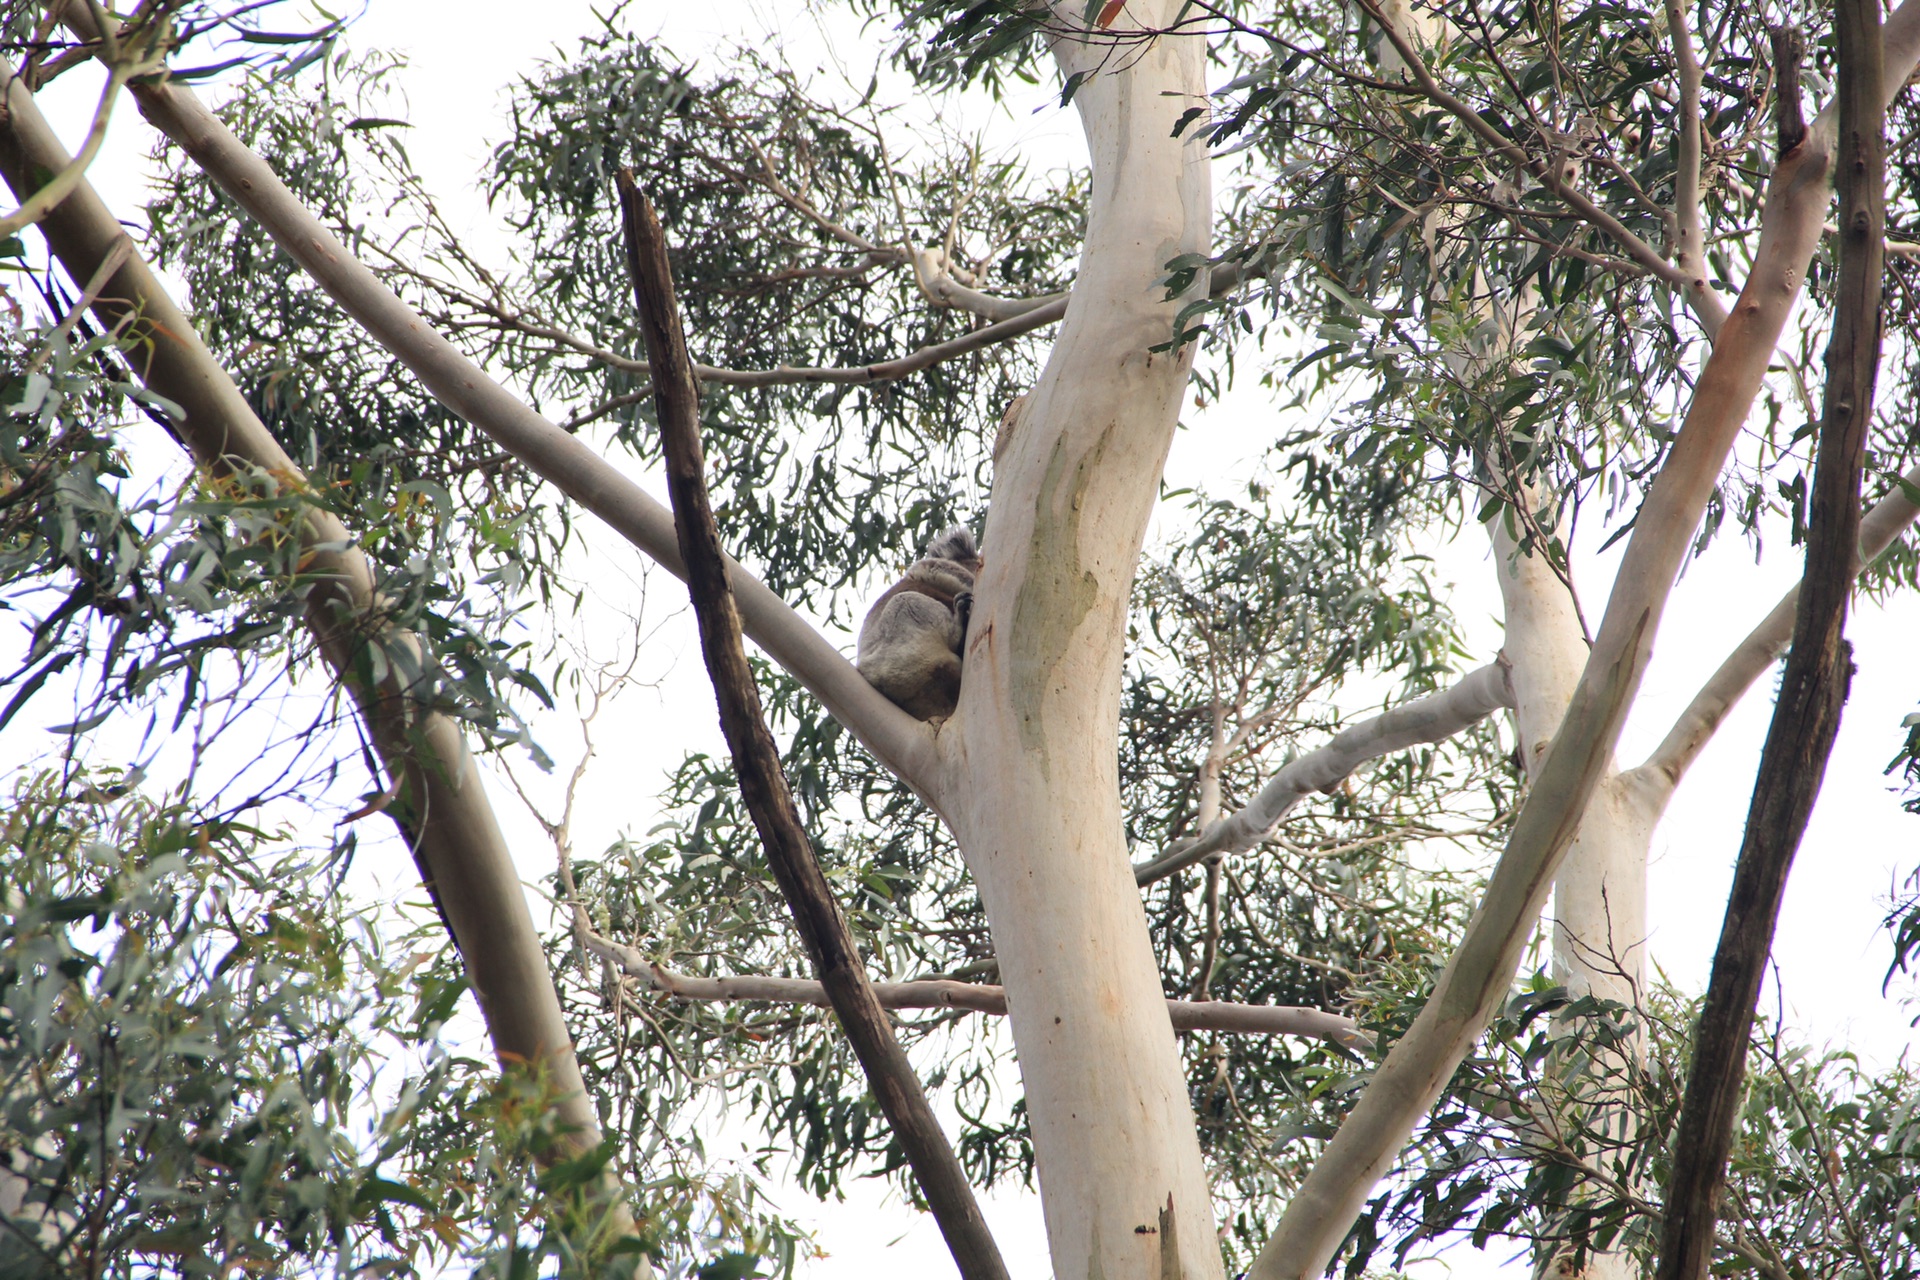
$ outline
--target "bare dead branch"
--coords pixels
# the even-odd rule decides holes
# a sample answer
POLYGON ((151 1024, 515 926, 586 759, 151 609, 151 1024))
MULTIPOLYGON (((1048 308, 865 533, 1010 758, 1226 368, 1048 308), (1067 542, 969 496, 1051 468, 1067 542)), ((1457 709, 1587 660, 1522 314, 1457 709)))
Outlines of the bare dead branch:
MULTIPOLYGON (((823 984, 812 980, 750 976, 700 977, 673 972, 647 960, 639 951, 596 934, 588 934, 584 943, 593 953, 613 962, 622 972, 662 994, 685 1000, 762 1002, 832 1007, 823 984)), ((1308 1006, 1269 1006, 1169 999, 1166 1004, 1175 1030, 1315 1037, 1346 1048, 1366 1048, 1372 1041, 1350 1018, 1308 1006)), ((879 1003, 886 1009, 948 1009, 1002 1016, 1008 1011, 1003 986, 941 979, 871 984, 879 1003)))
POLYGON ((1777 152, 1783 156, 1799 145, 1806 132, 1799 82, 1805 45, 1803 34, 1796 26, 1780 25, 1769 29, 1775 69, 1775 115, 1777 152))
POLYGON ((1884 276, 1885 122, 1879 0, 1839 0, 1835 8, 1839 111, 1837 182, 1843 235, 1824 405, 1810 506, 1806 558, 1791 648, 1762 756, 1709 985, 1698 1021, 1667 1188, 1657 1280, 1704 1280, 1712 1260, 1723 1180, 1740 1107, 1754 1011, 1789 874, 1830 756, 1854 668, 1844 632, 1859 540, 1859 493, 1881 346, 1880 307, 1884 276))
POLYGON ((970 1280, 1005 1280, 1007 1271, 962 1168, 940 1126, 867 976, 855 942, 816 858, 785 778, 747 657, 705 479, 696 381, 675 299, 664 233, 629 169, 617 174, 627 254, 649 365, 678 540, 707 665, 743 798, 801 938, 820 975, 823 992, 840 1020, 962 1275, 970 1280))
POLYGON ((701 365, 694 366, 696 375, 703 381, 742 386, 801 384, 856 385, 898 380, 949 359, 1005 341, 1060 320, 1066 314, 1068 297, 1056 295, 1053 300, 1036 303, 1031 309, 941 343, 932 344, 893 360, 845 368, 797 368, 782 366, 769 370, 733 370, 701 365))

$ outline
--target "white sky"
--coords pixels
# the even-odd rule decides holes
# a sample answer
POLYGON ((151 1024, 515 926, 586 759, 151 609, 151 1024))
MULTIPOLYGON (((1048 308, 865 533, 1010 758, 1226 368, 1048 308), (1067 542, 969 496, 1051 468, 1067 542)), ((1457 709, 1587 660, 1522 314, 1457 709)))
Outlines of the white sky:
MULTIPOLYGON (((1783 1009, 1789 1023, 1817 1043, 1851 1046, 1871 1063, 1889 1063, 1909 1047, 1911 1014, 1879 994, 1891 950, 1879 924, 1892 880, 1920 861, 1920 820, 1901 813, 1882 770, 1902 740, 1898 722, 1920 699, 1920 601, 1908 596, 1883 608, 1864 603, 1851 629, 1859 671, 1829 774, 1790 887, 1776 949, 1780 983, 1763 994, 1763 1017, 1783 1009)), ((488 151, 504 134, 504 86, 596 23, 588 0, 438 5, 406 0, 370 0, 352 43, 407 54, 412 125, 405 144, 443 208, 483 254, 501 250, 474 183, 488 151)), ((1662 971, 1684 989, 1704 988, 1771 699, 1772 678, 1736 709, 1690 774, 1655 837, 1650 887, 1651 955, 1662 971)), ((602 722, 600 754, 577 817, 577 845, 584 853, 602 848, 622 830, 645 831, 655 815, 632 807, 686 747, 719 748, 711 701, 690 628, 677 618, 665 626, 640 673, 649 682, 602 722)), ((1719 661, 1795 580, 1799 561, 1777 529, 1762 565, 1737 538, 1723 538, 1687 571, 1668 611, 1658 653, 1622 742, 1622 760, 1640 760, 1719 661)), ((782 31, 798 65, 815 66, 827 49, 863 80, 881 41, 836 18, 829 41, 810 18, 736 0, 634 7, 635 22, 655 22, 669 47, 688 60, 767 30, 782 31)), ((783 1207, 816 1226, 830 1260, 803 1269, 803 1275, 866 1275, 908 1268, 951 1275, 951 1264, 931 1224, 867 1191, 843 1205, 818 1206, 796 1190, 783 1207)), ((1273 410, 1249 391, 1189 415, 1170 462, 1170 482, 1218 481, 1223 457, 1247 457, 1276 432, 1273 410)), ((1501 641, 1493 563, 1476 533, 1435 551, 1478 662, 1492 656, 1501 641)), ((982 115, 973 126, 1049 165, 1082 162, 1077 128, 1041 89, 1027 102, 982 115)), ((137 223, 147 128, 125 105, 93 180, 121 216, 137 223)), ((1036 1280, 1049 1274, 1036 1200, 1029 1196, 995 1196, 985 1207, 1016 1277, 1036 1280)), ((613 613, 635 613, 643 568, 636 553, 595 528, 592 578, 613 613)), ((529 881, 548 872, 551 849, 508 791, 495 786, 496 801, 529 881)), ((76 144, 95 87, 61 82, 48 93, 46 106, 76 144)), ((1576 569, 1589 617, 1598 618, 1619 549, 1602 560, 1576 548, 1576 569)), ((565 773, 577 739, 562 718, 538 728, 565 773)), ((657 574, 647 624, 659 623, 681 605, 677 584, 657 574)), ((1494 1260, 1461 1248, 1446 1259, 1460 1275, 1491 1273, 1494 1260)), ((411 884, 412 868, 400 857, 385 869, 399 891, 411 884)))

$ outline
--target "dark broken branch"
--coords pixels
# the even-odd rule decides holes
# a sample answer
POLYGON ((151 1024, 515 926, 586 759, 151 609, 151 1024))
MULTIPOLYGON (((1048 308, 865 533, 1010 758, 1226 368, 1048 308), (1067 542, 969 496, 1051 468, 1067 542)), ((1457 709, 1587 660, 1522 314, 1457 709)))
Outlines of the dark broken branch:
POLYGON ((1769 29, 1775 68, 1775 117, 1777 137, 1777 153, 1783 156, 1797 146, 1805 136, 1806 130, 1799 81, 1804 51, 1804 37, 1796 26, 1782 24, 1769 29))
MULTIPOLYGON (((1803 575, 1792 643, 1759 769, 1710 982, 1698 1023, 1666 1200, 1657 1280, 1703 1280, 1711 1264, 1725 1169, 1739 1112, 1752 1023, 1787 879, 1830 756, 1852 672, 1850 647, 1843 636, 1859 535, 1859 492, 1880 349, 1885 174, 1882 51, 1878 0, 1841 0, 1836 7, 1840 120, 1835 179, 1840 189, 1841 261, 1803 575)), ((1792 43, 1776 31, 1783 152, 1803 138, 1789 55, 1792 43)))
POLYGON ((1005 1280, 1007 1273, 963 1170, 946 1139, 866 974, 853 937, 821 871, 788 787, 743 647, 742 629, 708 496, 699 430, 697 381, 680 322, 662 229, 628 169, 617 176, 627 253, 651 375, 680 553, 719 710, 743 796, 772 869, 826 992, 964 1278, 1005 1280))

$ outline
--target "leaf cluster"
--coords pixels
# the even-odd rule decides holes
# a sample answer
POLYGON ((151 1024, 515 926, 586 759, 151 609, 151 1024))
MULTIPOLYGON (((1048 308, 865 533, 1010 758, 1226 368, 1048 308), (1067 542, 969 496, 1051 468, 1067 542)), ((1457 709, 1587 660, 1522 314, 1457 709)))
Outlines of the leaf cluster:
MULTIPOLYGON (((1598 1251, 1618 1251, 1650 1267, 1659 1241, 1660 1206, 1647 1195, 1668 1176, 1698 1004, 1661 987, 1644 995, 1641 1010, 1574 994, 1538 973, 1514 995, 1457 1076, 1411 1150, 1398 1183, 1371 1202, 1344 1247, 1347 1275, 1358 1276, 1385 1251, 1401 1266, 1419 1248, 1465 1242, 1480 1250, 1501 1242, 1579 1269, 1598 1251)), ((1777 1033, 1756 1039, 1747 1064, 1747 1094, 1736 1126, 1713 1274, 1794 1278, 1853 1273, 1903 1279, 1920 1269, 1920 1203, 1914 1192, 1920 1149, 1920 1079, 1906 1061, 1876 1073, 1843 1049, 1820 1054, 1777 1033)))
MULTIPOLYGON (((1208 5, 1229 79, 1191 127, 1235 161, 1236 179, 1226 204, 1224 261, 1240 264, 1251 283, 1219 304, 1215 341, 1272 327, 1316 345, 1290 368, 1346 402, 1338 446, 1395 459, 1408 473, 1479 484, 1491 498, 1524 508, 1518 483, 1530 480, 1570 508, 1597 497, 1607 515, 1631 510, 1662 453, 1687 392, 1683 372, 1702 350, 1681 294, 1614 234, 1579 215, 1554 185, 1565 181, 1655 255, 1670 256, 1680 222, 1678 76, 1663 8, 1596 4, 1562 11, 1520 2, 1413 8, 1423 58, 1459 110, 1422 92, 1366 9, 1284 5, 1275 11, 1208 5)), ((1812 65, 1793 93, 1825 94, 1831 72, 1824 11, 1778 12, 1737 5, 1686 10, 1702 65, 1702 175, 1698 201, 1709 282, 1725 294, 1739 288, 1751 263, 1772 156, 1771 110, 1783 88, 1774 82, 1766 25, 1786 18, 1814 32, 1812 65)), ((1801 511, 1823 313, 1805 308, 1788 343, 1786 378, 1763 393, 1753 446, 1716 494, 1705 537, 1727 520, 1751 533, 1763 515, 1801 511)), ((1904 378, 1870 445, 1870 491, 1913 462, 1911 388, 1904 378)), ((1890 191, 1889 228, 1915 219, 1910 174, 1890 191)), ((1890 296, 1911 297, 1913 262, 1890 255, 1890 296)), ((1810 299, 1825 302, 1834 268, 1824 249, 1808 282, 1810 299)), ((1896 102, 1889 134, 1902 137, 1913 128, 1910 92, 1896 102)), ((1893 329, 1893 346, 1911 344, 1909 328, 1893 329)))
MULTIPOLYGON (((611 25, 571 59, 524 80, 514 96, 512 136, 495 150, 486 185, 520 244, 518 270, 451 306, 454 321, 496 334, 491 353, 541 397, 607 414, 621 443, 649 461, 657 457, 643 368, 581 355, 638 356, 640 343, 612 195, 612 171, 630 165, 669 231, 675 285, 698 362, 729 370, 857 369, 965 334, 978 321, 960 309, 930 304, 911 257, 925 252, 969 288, 1018 299, 1063 289, 1084 213, 1079 182, 1037 183, 1016 164, 983 159, 975 143, 907 126, 874 93, 829 97, 769 52, 741 48, 715 73, 680 64, 658 44, 611 25)), ((844 586, 879 553, 903 556, 937 530, 977 511, 985 486, 983 437, 1037 372, 1030 346, 1018 342, 957 357, 901 381, 748 385, 711 377, 704 386, 710 490, 732 550, 787 596, 830 607, 814 593, 844 586)))

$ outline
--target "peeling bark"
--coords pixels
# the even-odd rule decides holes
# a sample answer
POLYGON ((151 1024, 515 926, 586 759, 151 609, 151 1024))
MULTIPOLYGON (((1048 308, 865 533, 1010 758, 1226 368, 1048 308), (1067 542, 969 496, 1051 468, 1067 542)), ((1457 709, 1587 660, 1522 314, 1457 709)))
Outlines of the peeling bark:
POLYGON ((1739 1110, 1754 1012, 1789 874, 1832 750, 1852 673, 1851 650, 1843 636, 1859 541, 1859 492, 1880 354, 1884 253, 1885 152, 1879 0, 1840 0, 1835 9, 1839 106, 1839 178, 1841 249, 1825 398, 1809 512, 1805 573, 1798 599, 1793 639, 1759 769, 1709 986, 1697 1025, 1693 1056, 1675 1137, 1657 1280, 1703 1280, 1712 1262, 1720 1197, 1739 1110))

